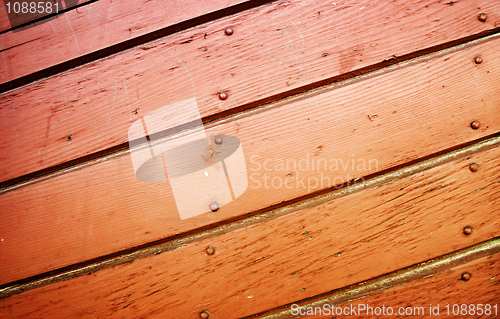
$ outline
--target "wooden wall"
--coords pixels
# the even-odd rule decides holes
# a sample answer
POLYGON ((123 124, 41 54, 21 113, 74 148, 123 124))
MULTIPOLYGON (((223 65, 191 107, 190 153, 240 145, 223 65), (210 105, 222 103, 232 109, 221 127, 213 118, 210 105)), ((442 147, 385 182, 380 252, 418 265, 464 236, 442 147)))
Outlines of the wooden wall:
MULTIPOLYGON (((358 305, 431 310, 431 305, 440 307, 440 317, 454 317, 445 306, 487 304, 500 312, 499 272, 500 180, 500 3, 494 0, 440 1, 248 1, 95 1, 63 1, 61 13, 45 15, 7 15, 6 6, 0 9, 0 289, 0 317, 56 318, 149 317, 171 318, 318 317, 307 310, 358 305), (222 191, 212 179, 176 179, 170 170, 164 183, 150 183, 137 178, 134 157, 177 140, 201 129, 211 137, 209 158, 219 153, 214 136, 223 136, 222 148, 231 136, 238 139, 237 160, 223 164, 230 186, 245 189, 212 213, 202 194, 222 191), (135 123, 149 124, 162 109, 164 124, 183 119, 182 125, 150 132, 142 141, 130 133, 135 123), (206 207, 206 212, 183 218, 179 204, 179 188, 193 207, 206 207), (185 103, 194 105, 194 114, 186 114, 185 103), (230 173, 238 171, 238 186, 230 173)), ((211 162, 205 174, 223 174, 221 165, 211 162)), ((471 314, 469 307, 466 316, 498 317, 498 313, 471 314)))

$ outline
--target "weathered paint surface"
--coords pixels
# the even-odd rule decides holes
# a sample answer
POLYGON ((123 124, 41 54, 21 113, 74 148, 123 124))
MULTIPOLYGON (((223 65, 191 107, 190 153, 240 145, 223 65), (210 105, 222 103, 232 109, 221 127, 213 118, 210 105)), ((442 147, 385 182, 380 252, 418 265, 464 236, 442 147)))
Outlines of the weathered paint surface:
MULTIPOLYGON (((349 0, 331 3, 312 1, 215 1, 191 8, 181 4, 176 15, 164 17, 165 2, 160 9, 155 1, 131 1, 128 6, 102 0, 83 5, 51 19, 0 34, 0 73, 6 82, 0 82, 2 88, 22 85, 15 79, 31 73, 34 82, 0 95, 0 286, 0 317, 58 317, 197 317, 205 310, 215 319, 269 314, 295 302, 317 299, 368 280, 398 281, 398 273, 411 266, 419 270, 464 248, 480 250, 498 241, 499 187, 500 73, 499 6, 496 1, 480 0, 475 2, 395 1, 388 4, 349 0), (176 163, 168 154, 149 161, 168 147, 176 151, 192 132, 204 142, 199 175, 193 175, 180 152, 176 163), (190 209, 179 215, 178 189, 185 190, 184 202, 213 212, 201 214, 190 209), (210 204, 222 184, 228 188, 225 201, 210 204), (235 148, 226 154, 213 137, 218 136, 235 148), (86 55, 95 51, 120 47, 117 54, 86 55), (79 57, 91 63, 83 65, 63 62, 79 57), (183 173, 168 171, 173 162, 183 173), (488 14, 485 22, 478 19, 479 12, 488 14), (130 136, 144 139, 136 146, 130 136), (156 41, 140 40, 146 34, 156 41), (187 104, 197 106, 192 110, 180 106, 187 104), (149 11, 150 19, 138 19, 149 11), (146 163, 152 167, 138 171, 146 163), (467 225, 473 232, 464 234, 467 225), (7 287, 18 280, 19 286, 7 287)), ((484 302, 474 296, 497 296, 494 286, 483 279, 467 286, 457 284, 455 263, 426 277, 412 277, 406 285, 387 284, 380 295, 366 295, 375 304, 393 301, 395 306, 424 299, 424 284, 435 285, 437 300, 453 302, 455 295, 449 289, 467 289, 472 301, 484 302)), ((498 258, 479 255, 466 260, 477 278, 490 277, 498 258)))

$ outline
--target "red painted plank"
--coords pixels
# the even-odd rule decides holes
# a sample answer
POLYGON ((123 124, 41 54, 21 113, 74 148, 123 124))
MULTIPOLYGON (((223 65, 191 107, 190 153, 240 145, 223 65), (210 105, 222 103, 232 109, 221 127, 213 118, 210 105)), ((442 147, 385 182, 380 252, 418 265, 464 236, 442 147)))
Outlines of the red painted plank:
POLYGON ((170 249, 149 257, 138 259, 92 273, 83 272, 79 277, 51 284, 0 300, 0 316, 5 317, 11 316, 46 317, 62 316, 127 317, 142 317, 195 318, 201 310, 210 313, 210 318, 239 318, 310 297, 398 270, 498 236, 500 223, 500 184, 498 178, 500 171, 500 148, 496 147, 424 170, 413 171, 412 175, 385 181, 386 183, 328 201, 312 201, 306 204, 306 208, 273 218, 263 218, 253 225, 186 243, 175 244, 170 249), (471 172, 468 165, 473 162, 479 163, 479 171, 471 172), (472 226, 473 232, 469 236, 463 233, 464 226, 472 226), (216 251, 208 256, 204 250, 211 245, 216 251))
POLYGON ((329 303, 319 304, 315 307, 307 306, 300 308, 294 307, 294 312, 290 311, 289 315, 278 316, 273 318, 289 318, 296 314, 302 318, 316 318, 321 319, 337 313, 349 318, 370 318, 380 316, 384 317, 411 318, 427 318, 431 317, 442 318, 498 318, 500 314, 500 295, 498 291, 500 260, 500 254, 496 254, 463 264, 429 276, 425 278, 387 288, 372 296, 368 295, 358 299, 354 296, 349 303, 329 303), (462 279, 464 272, 471 275, 469 280, 462 279), (301 317, 301 313, 306 315, 301 317))
MULTIPOLYGON (((165 183, 148 183, 136 178, 129 153, 0 195, 0 231, 8 240, 2 243, 0 255, 5 268, 0 277, 3 283, 136 246, 225 220, 331 187, 345 185, 349 180, 382 171, 495 133, 500 131, 500 115, 498 111, 500 56, 500 39, 485 43, 408 66, 345 86, 328 88, 294 100, 272 105, 258 113, 243 114, 205 129, 208 135, 225 134, 240 138, 248 180, 247 192, 214 213, 208 212, 209 203, 204 196, 192 196, 191 203, 205 205, 204 214, 181 221, 170 180, 165 183), (481 53, 484 61, 480 66, 474 64, 473 57, 481 53), (476 131, 469 126, 474 119, 483 125, 476 131)), ((183 179, 180 188, 194 192, 203 189, 208 192, 212 184, 203 179, 191 183, 183 179)))
POLYGON ((209 1, 197 0, 169 0, 165 1, 127 0, 126 6, 122 1, 110 1, 100 0, 61 14, 47 21, 42 21, 0 35, 0 41, 3 63, 0 63, 0 83, 4 83, 29 74, 70 60, 140 36, 185 21, 235 5, 245 2, 245 0, 213 0, 209 1))
MULTIPOLYGON (((127 134, 130 123, 156 109, 172 103, 195 97, 199 107, 201 117, 214 116, 220 112, 274 96, 347 72, 370 66, 394 55, 399 56, 493 28, 500 18, 500 2, 485 0, 473 5, 469 2, 460 1, 451 6, 435 0, 427 0, 417 5, 402 0, 387 4, 370 1, 350 1, 326 4, 312 1, 284 1, 202 26, 126 52, 0 96, 0 136, 8 136, 8 143, 0 145, 0 182, 27 174, 127 142, 127 134), (487 10, 489 17, 486 23, 478 21, 477 14, 487 10), (227 100, 219 101, 217 93, 225 90, 230 94, 227 100), (235 31, 232 36, 224 36, 224 29, 231 25, 235 31)), ((50 41, 40 40, 40 51, 16 46, 17 54, 31 55, 17 61, 23 61, 22 65, 16 65, 14 56, 8 57, 11 50, 3 52, 14 73, 34 63, 42 68, 52 62, 41 60, 63 57, 78 51, 73 35, 68 28, 68 21, 72 21, 68 14, 58 19, 68 34, 50 41)), ((94 50, 87 46, 119 37, 111 23, 108 31, 88 29, 87 19, 100 19, 97 15, 72 13, 77 20, 82 20, 82 30, 73 29, 81 51, 94 50)), ((17 45, 32 38, 16 34, 17 45)), ((42 29, 51 27, 46 25, 36 29, 43 34, 42 29)), ((3 48, 8 46, 0 39, 3 48)))

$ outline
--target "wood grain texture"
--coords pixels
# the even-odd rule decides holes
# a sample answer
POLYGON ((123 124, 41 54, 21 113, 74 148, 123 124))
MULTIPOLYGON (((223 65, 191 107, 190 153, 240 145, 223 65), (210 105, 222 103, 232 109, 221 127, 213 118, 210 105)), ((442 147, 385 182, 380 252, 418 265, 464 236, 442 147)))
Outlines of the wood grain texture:
POLYGON ((500 148, 496 147, 375 187, 251 226, 188 244, 160 254, 102 270, 66 281, 56 283, 6 298, 0 301, 2 316, 50 317, 60 313, 66 316, 162 317, 175 318, 196 316, 199 311, 206 310, 211 313, 211 318, 239 318, 385 274, 498 236, 500 208, 500 148), (472 162, 478 162, 480 169, 473 174, 467 167, 472 162), (206 246, 215 247, 215 254, 210 256, 205 253, 206 246), (463 227, 468 225, 474 229, 468 237, 463 232, 463 227))
POLYGON ((0 247, 3 269, 0 275, 0 282, 5 283, 149 242, 239 216, 330 187, 345 185, 349 180, 378 172, 500 131, 498 70, 500 70, 499 39, 348 85, 271 107, 259 113, 246 115, 205 129, 209 135, 228 134, 240 138, 245 156, 249 185, 245 193, 236 200, 222 207, 215 213, 209 213, 180 221, 170 183, 157 184, 143 182, 135 178, 129 155, 118 157, 0 195, 0 231, 5 238, 0 247), (485 60, 479 67, 470 60, 480 52, 485 60), (470 129, 470 123, 475 118, 483 124, 479 130, 470 129), (286 167, 287 160, 298 165, 286 167))
POLYGON ((154 31, 244 2, 246 0, 220 0, 204 1, 200 0, 164 1, 129 0, 125 6, 121 2, 105 1, 97 1, 61 14, 47 22, 42 21, 0 35, 0 44, 3 49, 2 53, 3 63, 0 67, 0 84, 70 60, 140 36, 154 31))
MULTIPOLYGON (((351 305, 347 308, 342 307, 349 303, 361 303, 366 299, 380 294, 402 285, 425 281, 429 278, 438 274, 452 271, 456 268, 466 264, 474 265, 476 261, 484 261, 491 257, 496 258, 500 250, 500 236, 499 237, 452 252, 424 262, 420 263, 361 282, 328 292, 314 297, 291 303, 245 318, 255 318, 278 319, 303 317, 309 312, 307 317, 328 316, 328 309, 330 309, 330 315, 337 315, 336 313, 342 311, 342 315, 349 316, 366 315, 367 306, 360 310, 351 305), (331 308, 337 304, 339 308, 331 308)), ((425 315, 425 309, 416 306, 411 308, 413 299, 409 298, 407 303, 410 307, 388 309, 389 315, 398 316, 400 310, 403 316, 412 313, 415 317, 430 317, 429 309, 425 315)), ((372 307, 368 317, 388 317, 388 313, 383 309, 376 310, 372 307)), ((464 277, 462 272, 456 280, 468 281, 471 277, 464 277)), ((431 312, 437 313, 436 303, 431 312)), ((449 310, 453 313, 453 304, 449 310)), ((464 294, 464 290, 457 292, 464 294)), ((472 312, 469 317, 473 316, 472 312)))
MULTIPOLYGON (((397 314, 399 318, 431 317, 448 318, 498 318, 500 314, 500 296, 498 289, 500 274, 500 254, 497 254, 479 259, 465 264, 453 267, 443 272, 432 275, 428 277, 384 290, 378 294, 371 296, 365 296, 361 299, 336 305, 335 307, 349 308, 349 318, 387 318, 389 310, 385 310, 386 315, 375 315, 376 311, 381 311, 383 306, 392 308, 395 317, 397 314), (468 281, 461 280, 461 275, 466 272, 470 273, 472 278, 468 281), (359 311, 359 304, 368 305, 372 308, 371 312, 367 310, 359 311), (489 315, 484 313, 486 305, 489 305, 489 315), (453 313, 453 306, 458 304, 457 313, 453 313), (477 304, 481 304, 482 313, 477 308, 477 304), (351 308, 356 309, 356 314, 350 313, 351 308), (462 310, 461 305, 467 305, 467 310, 462 310), (381 310, 376 310, 377 306, 381 310)), ((309 310, 311 315, 299 316, 291 315, 287 318, 324 318, 332 314, 332 303, 324 308, 321 316, 316 308, 317 314, 313 316, 314 308, 310 311, 307 307, 300 311, 306 315, 309 310)))
MULTIPOLYGON (((312 1, 283 1, 215 22, 151 43, 0 96, 0 133, 7 140, 0 145, 0 181, 4 181, 112 147, 127 142, 127 131, 130 123, 158 108, 195 96, 203 118, 288 92, 295 89, 390 59, 392 55, 400 56, 494 28, 498 22, 500 6, 497 1, 457 2, 451 6, 438 1, 431 0, 412 5, 405 1, 395 1, 389 5, 371 1, 349 1, 326 5, 312 1), (481 11, 488 11, 488 20, 484 23, 477 21, 477 14, 481 11), (217 93, 226 90, 230 97, 224 101, 218 100, 217 93), (229 37, 223 34, 227 26, 233 26, 234 34, 229 37)), ((40 43, 40 50, 27 49, 23 45, 3 52, 8 75, 32 64, 44 68, 51 64, 47 59, 71 56, 68 51, 77 50, 73 35, 69 38, 56 36, 54 40, 38 40, 33 42, 40 43), (11 55, 35 54, 26 58, 15 58, 11 55), (22 65, 14 64, 16 60, 23 61, 22 65)), ((72 23, 78 44, 82 50, 99 39, 113 37, 98 27, 99 36, 89 35, 87 18, 101 19, 95 15, 73 13, 77 19, 85 21, 83 35, 76 29, 76 22, 72 23)), ((30 39, 17 34, 14 40, 0 40, 2 47, 13 47, 30 39)), ((37 28, 37 34, 41 34, 54 31, 49 24, 37 28)), ((66 15, 56 20, 67 29, 66 15)))

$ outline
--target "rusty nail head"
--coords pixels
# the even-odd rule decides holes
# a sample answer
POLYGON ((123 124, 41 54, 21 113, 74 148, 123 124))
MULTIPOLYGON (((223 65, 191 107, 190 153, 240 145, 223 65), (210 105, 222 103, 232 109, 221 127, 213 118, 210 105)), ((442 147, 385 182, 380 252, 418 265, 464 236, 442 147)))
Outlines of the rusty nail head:
POLYGON ((477 130, 480 126, 480 122, 476 120, 472 122, 471 121, 471 125, 470 123, 472 129, 477 130))
POLYGON ((467 272, 464 272, 461 277, 462 280, 465 281, 469 281, 471 278, 471 274, 467 272))
POLYGON ((215 253, 215 249, 211 246, 208 246, 206 249, 206 253, 209 255, 213 255, 215 253))
POLYGON ((477 163, 472 163, 469 165, 470 171, 475 172, 478 170, 479 166, 477 163))
POLYGON ((219 208, 219 205, 215 202, 214 202, 210 204, 210 209, 212 212, 216 212, 219 208))
POLYGON ((227 36, 231 36, 233 33, 233 29, 230 27, 229 27, 225 29, 225 33, 227 36))
POLYGON ((482 22, 485 22, 487 19, 487 15, 484 13, 482 13, 478 15, 478 20, 482 22))
POLYGON ((220 145, 222 144, 223 140, 221 136, 217 135, 214 140, 215 144, 220 145))
POLYGON ((226 100, 228 96, 229 95, 225 92, 221 92, 220 94, 219 92, 219 99, 222 100, 226 100))
POLYGON ((463 233, 466 235, 470 235, 472 232, 472 228, 470 226, 466 226, 465 228, 464 226, 463 233))
POLYGON ((209 318, 209 314, 205 311, 201 311, 203 312, 200 312, 200 318, 203 319, 207 319, 209 318))
POLYGON ((474 58, 474 62, 477 64, 481 64, 483 60, 481 56, 477 56, 474 58))

